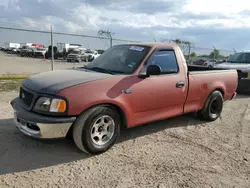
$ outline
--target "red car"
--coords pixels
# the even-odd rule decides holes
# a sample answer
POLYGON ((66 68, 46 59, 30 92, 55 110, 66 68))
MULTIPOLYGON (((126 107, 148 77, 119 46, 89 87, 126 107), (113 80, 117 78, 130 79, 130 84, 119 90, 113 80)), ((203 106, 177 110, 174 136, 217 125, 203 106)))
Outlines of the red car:
POLYGON ((224 101, 233 99, 236 94, 237 80, 238 78, 236 70, 212 70, 205 67, 187 66, 185 59, 182 52, 179 47, 173 44, 166 44, 160 43, 146 44, 127 44, 114 46, 85 67, 71 69, 51 71, 34 75, 24 80, 20 90, 20 96, 10 101, 15 113, 15 121, 17 126, 23 133, 36 138, 56 138, 65 137, 72 134, 76 145, 81 150, 93 154, 98 154, 106 151, 114 144, 119 135, 121 126, 129 128, 143 124, 176 116, 191 112, 197 112, 202 119, 209 121, 214 121, 219 117, 222 111, 224 101))
POLYGON ((195 65, 203 65, 208 61, 201 59, 199 60, 198 60, 192 63, 195 65))

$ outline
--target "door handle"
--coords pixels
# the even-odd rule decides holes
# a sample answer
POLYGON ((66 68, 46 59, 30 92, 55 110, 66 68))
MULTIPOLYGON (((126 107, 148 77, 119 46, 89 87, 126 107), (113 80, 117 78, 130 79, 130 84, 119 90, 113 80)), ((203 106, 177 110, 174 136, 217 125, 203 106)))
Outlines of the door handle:
POLYGON ((183 82, 177 82, 176 85, 177 88, 181 88, 185 86, 185 83, 183 82))

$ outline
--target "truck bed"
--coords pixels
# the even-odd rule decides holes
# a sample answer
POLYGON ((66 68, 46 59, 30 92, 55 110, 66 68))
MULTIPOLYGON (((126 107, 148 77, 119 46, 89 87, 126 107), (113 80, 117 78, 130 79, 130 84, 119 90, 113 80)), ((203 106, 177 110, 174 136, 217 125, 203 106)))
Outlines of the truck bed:
POLYGON ((199 71, 198 72, 204 71, 208 71, 223 70, 228 70, 230 69, 218 68, 210 68, 205 66, 193 65, 188 65, 188 72, 195 72, 199 71))
POLYGON ((189 85, 187 99, 184 108, 184 113, 190 112, 194 111, 198 109, 202 109, 203 105, 204 105, 206 100, 210 93, 214 91, 216 89, 222 92, 222 96, 223 95, 225 100, 230 100, 235 92, 235 88, 237 87, 237 83, 236 81, 238 76, 236 70, 232 70, 219 68, 211 68, 199 66, 188 66, 188 73, 189 85))

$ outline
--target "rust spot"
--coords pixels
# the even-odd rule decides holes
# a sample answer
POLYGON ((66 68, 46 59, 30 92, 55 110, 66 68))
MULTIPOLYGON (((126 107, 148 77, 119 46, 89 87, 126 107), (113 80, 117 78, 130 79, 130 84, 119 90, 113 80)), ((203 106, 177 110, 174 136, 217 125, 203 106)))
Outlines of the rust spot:
POLYGON ((207 90, 207 84, 205 83, 204 82, 201 86, 201 87, 204 91, 207 90))

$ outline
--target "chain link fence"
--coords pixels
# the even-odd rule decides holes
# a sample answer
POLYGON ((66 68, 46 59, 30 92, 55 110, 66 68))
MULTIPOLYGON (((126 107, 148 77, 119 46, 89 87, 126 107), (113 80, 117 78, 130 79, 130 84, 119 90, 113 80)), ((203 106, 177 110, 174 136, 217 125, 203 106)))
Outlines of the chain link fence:
POLYGON ((86 35, 78 33, 57 32, 52 30, 42 31, 29 29, 25 29, 6 27, 0 27, 0 57, 1 67, 0 74, 32 74, 52 70, 69 68, 82 66, 92 61, 104 52, 108 48, 113 45, 128 43, 133 42, 139 42, 114 38, 107 38, 96 35, 86 35))
MULTIPOLYGON (((92 61, 112 45, 115 45, 133 42, 140 42, 138 41, 126 40, 115 38, 107 38, 97 35, 86 35, 78 32, 70 33, 53 31, 53 29, 49 30, 42 30, 24 29, 9 27, 0 27, 0 59, 1 65, 0 74, 29 74, 42 72, 52 70, 76 67, 82 66, 92 61)), ((186 45, 180 45, 189 64, 201 65, 208 66, 225 61, 226 61, 229 56, 235 52, 232 50, 228 50, 216 49, 216 47, 207 48, 201 47, 197 47, 190 44, 186 45)))
POLYGON ((210 48, 201 47, 185 46, 184 49, 182 45, 181 48, 185 56, 188 63, 188 64, 192 64, 196 65, 213 67, 216 64, 226 62, 230 56, 234 54, 235 52, 234 50, 230 50, 218 49, 214 47, 214 46, 210 48))

